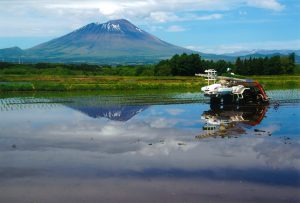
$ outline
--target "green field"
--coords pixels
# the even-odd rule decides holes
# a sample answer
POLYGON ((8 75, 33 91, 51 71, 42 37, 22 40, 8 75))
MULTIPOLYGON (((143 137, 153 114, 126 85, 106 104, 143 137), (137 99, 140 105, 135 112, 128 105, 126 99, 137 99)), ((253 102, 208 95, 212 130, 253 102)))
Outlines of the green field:
MULTIPOLYGON (((200 87, 206 85, 206 81, 202 78, 193 76, 197 73, 203 73, 205 69, 215 69, 221 75, 230 75, 228 68, 233 72, 244 75, 248 78, 257 80, 267 89, 281 89, 300 88, 300 68, 299 64, 295 64, 294 55, 279 57, 262 58, 245 60, 235 64, 221 60, 217 61, 211 61, 203 60, 198 54, 183 55, 174 55, 170 60, 162 60, 158 64, 146 65, 122 65, 116 66, 89 64, 72 64, 50 63, 24 64, 20 64, 4 62, 0 62, 0 92, 17 91, 88 91, 135 90, 162 90, 199 91, 200 87), (251 74, 257 74, 257 76, 251 76, 251 74), (260 71, 265 68, 265 72, 260 71), (279 63, 270 63, 276 61, 279 63), (246 63, 247 67, 243 67, 246 63), (262 64, 257 62, 263 62, 262 64), (239 68, 242 68, 239 72, 239 68), (266 76, 261 74, 267 74, 266 76)), ((240 75, 239 77, 245 78, 240 75)))
POLYGON ((153 89, 194 89, 199 87, 204 84, 204 80, 196 77, 156 77, 112 76, 43 76, 8 76, 7 75, 4 77, 0 77, 0 81, 5 82, 9 82, 0 84, 0 90, 3 91, 63 91, 98 90, 120 90, 153 89))
MULTIPOLYGON (((78 75, 74 76, 54 75, 45 75, 41 76, 35 75, 28 75, 24 76, 18 75, 0 75, 0 91, 75 91, 92 91, 115 90, 190 90, 188 91, 198 90, 202 86, 206 84, 206 82, 203 78, 187 76, 168 76, 164 77, 160 76, 143 76, 94 76, 78 75)), ((250 76, 250 78, 257 80, 267 89, 277 89, 300 88, 300 75, 294 75, 290 76, 286 75, 278 75, 276 76, 250 76)))
POLYGON ((260 82, 267 90, 272 89, 299 89, 300 87, 300 75, 271 75, 273 76, 267 75, 269 76, 250 76, 250 78, 254 79, 260 82))

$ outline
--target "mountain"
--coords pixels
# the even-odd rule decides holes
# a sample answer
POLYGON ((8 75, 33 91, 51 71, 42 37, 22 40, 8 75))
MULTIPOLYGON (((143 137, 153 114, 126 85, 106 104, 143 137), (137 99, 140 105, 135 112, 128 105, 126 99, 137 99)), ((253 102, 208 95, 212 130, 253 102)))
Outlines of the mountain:
POLYGON ((156 63, 163 59, 169 58, 175 54, 188 53, 199 53, 202 58, 212 60, 224 60, 234 62, 239 55, 244 58, 255 57, 261 57, 277 55, 286 55, 292 52, 296 52, 296 62, 300 63, 300 50, 254 50, 231 53, 220 55, 202 53, 183 48, 166 42, 152 35, 141 29, 124 19, 107 21, 106 23, 91 23, 66 35, 25 50, 15 47, 4 49, 0 49, 0 60, 11 62, 16 62, 20 60, 23 62, 50 62, 73 63, 87 63, 110 64, 139 64, 156 63))
MULTIPOLYGON (((115 63, 140 63, 158 61, 165 58, 168 58, 175 54, 188 53, 192 53, 193 51, 167 43, 141 29, 124 19, 114 20, 102 24, 98 23, 92 23, 61 37, 52 40, 23 51, 22 55, 24 60, 33 61, 66 62, 115 63)), ((3 58, 8 55, 2 55, 3 58)), ((15 55, 20 56, 20 53, 15 55)))
POLYGON ((300 55, 300 50, 284 50, 286 49, 280 50, 272 50, 258 49, 254 49, 252 50, 248 50, 240 51, 231 53, 223 54, 227 56, 239 57, 244 56, 259 55, 263 56, 274 55, 287 55, 291 53, 295 53, 296 55, 300 55))
POLYGON ((1 58, 6 57, 4 58, 14 56, 18 57, 24 54, 24 51, 18 47, 12 47, 10 48, 0 49, 0 57, 3 57, 1 58))
POLYGON ((224 60, 233 61, 235 61, 237 57, 244 59, 252 57, 253 58, 266 57, 270 57, 278 55, 281 56, 286 56, 292 53, 295 53, 295 61, 296 63, 300 63, 300 50, 284 50, 286 49, 280 50, 281 49, 275 50, 256 49, 252 49, 254 50, 247 50, 230 53, 223 54, 224 60))

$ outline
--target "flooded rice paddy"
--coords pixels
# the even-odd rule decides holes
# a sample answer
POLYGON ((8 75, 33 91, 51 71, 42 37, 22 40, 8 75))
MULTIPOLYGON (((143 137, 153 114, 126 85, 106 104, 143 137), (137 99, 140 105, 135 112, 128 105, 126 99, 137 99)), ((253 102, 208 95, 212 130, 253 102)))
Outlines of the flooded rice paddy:
POLYGON ((1 95, 0 102, 0 202, 44 203, 51 202, 258 202, 300 202, 300 90, 274 90, 267 93, 273 99, 268 106, 228 106, 217 109, 211 109, 207 99, 200 93, 151 93, 121 94, 117 93, 90 95, 86 94, 66 95, 1 95))

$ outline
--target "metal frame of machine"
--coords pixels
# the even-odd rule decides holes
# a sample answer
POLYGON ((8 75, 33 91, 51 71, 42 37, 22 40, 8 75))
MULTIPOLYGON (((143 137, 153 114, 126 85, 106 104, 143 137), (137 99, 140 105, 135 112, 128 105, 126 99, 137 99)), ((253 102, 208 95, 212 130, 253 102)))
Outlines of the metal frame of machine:
POLYGON ((205 71, 206 74, 194 74, 197 76, 204 77, 208 82, 207 86, 202 87, 200 91, 203 91, 205 96, 210 97, 211 104, 247 104, 251 103, 256 104, 268 103, 269 99, 264 90, 262 86, 257 81, 249 79, 242 79, 231 77, 217 76, 217 71, 210 69, 205 71))

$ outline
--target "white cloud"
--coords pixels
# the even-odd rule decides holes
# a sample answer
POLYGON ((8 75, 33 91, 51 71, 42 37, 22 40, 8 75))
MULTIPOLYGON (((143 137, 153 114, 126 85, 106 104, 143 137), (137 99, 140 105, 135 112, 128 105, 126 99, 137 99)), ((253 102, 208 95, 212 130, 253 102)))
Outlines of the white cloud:
POLYGON ((224 16, 221 14, 210 14, 212 15, 201 16, 197 16, 196 15, 195 20, 209 20, 220 19, 224 16))
POLYGON ((158 118, 155 118, 151 121, 150 122, 150 126, 153 128, 170 128, 176 125, 179 121, 175 119, 158 118))
POLYGON ((177 25, 171 25, 173 26, 169 26, 167 29, 167 32, 181 32, 187 30, 185 28, 177 25))
POLYGON ((268 9, 276 11, 280 11, 284 9, 285 6, 279 3, 278 1, 274 0, 248 0, 247 3, 250 6, 261 8, 268 9))
POLYGON ((247 43, 227 44, 220 45, 214 46, 200 46, 194 45, 186 46, 186 48, 206 53, 222 54, 227 53, 232 53, 242 51, 256 50, 260 49, 268 50, 272 50, 276 49, 281 50, 292 50, 299 49, 300 45, 300 39, 296 39, 298 40, 277 41, 271 41, 259 42, 247 43))
POLYGON ((281 11, 285 7, 276 0, 196 0, 109 0, 88 0, 84 1, 76 0, 45 0, 41 1, 27 0, 0 0, 0 36, 58 36, 88 23, 98 21, 103 22, 110 19, 125 18, 130 20, 138 24, 151 25, 162 23, 171 22, 191 21, 200 20, 215 20, 220 19, 224 16, 220 12, 234 10, 238 8, 253 7, 275 11, 281 11))
POLYGON ((276 0, 212 0, 170 0, 122 0, 124 1, 116 0, 105 1, 88 0, 83 2, 79 1, 63 0, 58 2, 52 1, 45 1, 44 5, 49 8, 53 8, 55 9, 59 8, 80 9, 99 9, 100 13, 101 13, 109 17, 109 16, 117 14, 128 14, 134 11, 136 15, 144 14, 148 15, 153 12, 165 12, 206 11, 213 11, 230 10, 239 7, 246 6, 260 8, 277 11, 281 11, 285 7, 276 0))
POLYGON ((162 23, 170 21, 180 21, 180 18, 173 13, 167 12, 151 12, 149 16, 149 19, 154 20, 154 21, 162 23))
POLYGON ((215 20, 220 19, 224 16, 222 14, 216 13, 211 14, 207 15, 197 15, 189 13, 179 16, 173 13, 169 12, 163 12, 159 11, 161 12, 152 12, 147 19, 149 21, 161 23, 170 22, 175 22, 194 21, 211 20, 215 20))

